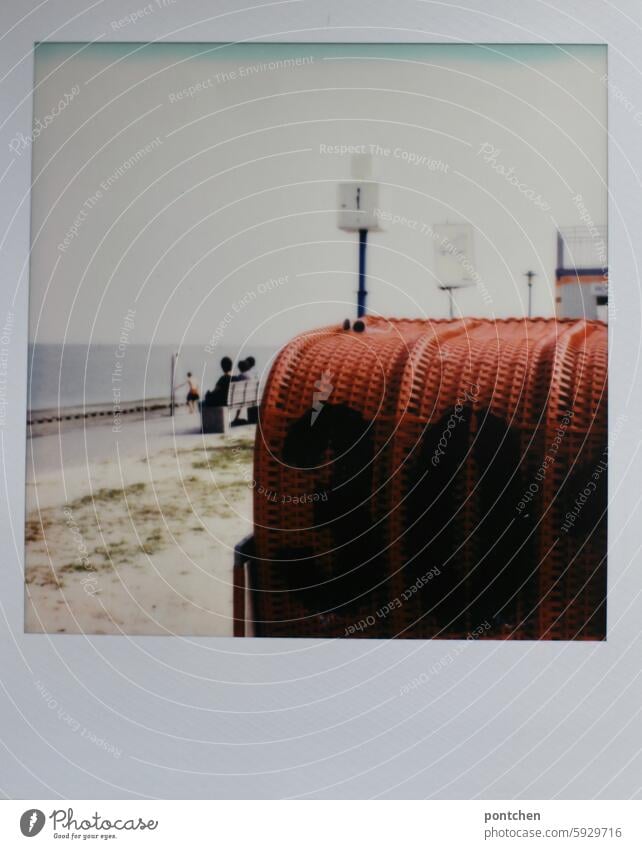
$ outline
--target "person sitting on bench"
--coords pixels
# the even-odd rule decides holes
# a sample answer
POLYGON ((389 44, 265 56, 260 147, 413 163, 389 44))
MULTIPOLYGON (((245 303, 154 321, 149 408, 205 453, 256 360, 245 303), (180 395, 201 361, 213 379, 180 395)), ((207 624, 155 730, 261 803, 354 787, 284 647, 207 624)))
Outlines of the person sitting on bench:
POLYGON ((252 380, 256 379, 256 376, 254 372, 254 367, 256 363, 255 358, 251 356, 248 356, 245 361, 247 368, 246 373, 247 379, 252 380))
POLYGON ((245 381, 251 379, 248 373, 251 367, 247 359, 239 360, 238 367, 238 374, 232 378, 232 382, 245 381))
POLYGON ((220 363, 221 369, 223 373, 217 381, 214 390, 206 393, 205 402, 206 406, 227 406, 229 389, 230 384, 233 378, 231 373, 233 365, 231 358, 224 356, 220 363))
MULTIPOLYGON (((250 381, 250 377, 248 373, 251 367, 251 366, 247 358, 238 362, 238 374, 232 378, 232 382, 250 381)), ((242 408, 238 408, 235 417, 231 424, 232 427, 248 423, 248 418, 241 418, 241 412, 242 408)))

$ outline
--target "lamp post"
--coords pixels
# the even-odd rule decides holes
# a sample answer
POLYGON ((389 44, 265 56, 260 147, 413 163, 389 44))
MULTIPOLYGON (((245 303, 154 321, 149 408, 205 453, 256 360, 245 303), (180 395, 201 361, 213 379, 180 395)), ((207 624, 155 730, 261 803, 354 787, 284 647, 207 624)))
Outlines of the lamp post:
POLYGON ((455 292, 463 288, 475 286, 473 246, 474 236, 473 226, 466 222, 446 222, 432 225, 431 231, 435 239, 435 273, 439 290, 447 293, 449 309, 449 319, 454 319, 455 292))
POLYGON ((367 229, 359 229, 359 282, 357 308, 357 316, 360 318, 366 315, 366 303, 367 291, 365 287, 366 277, 366 258, 367 236, 367 229))
POLYGON ((176 369, 176 364, 177 354, 172 352, 170 366, 170 416, 173 417, 175 413, 175 391, 176 369))
POLYGON ((530 270, 523 275, 527 277, 528 285, 528 317, 531 318, 532 316, 532 281, 535 276, 537 276, 536 273, 530 270))
POLYGON ((454 299, 453 290, 459 287, 447 285, 441 285, 439 287, 441 291, 445 291, 447 293, 449 301, 449 318, 452 320, 454 317, 454 299))
POLYGON ((370 180, 370 155, 355 155, 352 160, 352 181, 339 184, 338 223, 339 229, 358 233, 358 279, 357 302, 357 317, 361 318, 367 314, 366 263, 367 239, 368 230, 380 230, 379 223, 376 213, 378 193, 378 184, 370 180))

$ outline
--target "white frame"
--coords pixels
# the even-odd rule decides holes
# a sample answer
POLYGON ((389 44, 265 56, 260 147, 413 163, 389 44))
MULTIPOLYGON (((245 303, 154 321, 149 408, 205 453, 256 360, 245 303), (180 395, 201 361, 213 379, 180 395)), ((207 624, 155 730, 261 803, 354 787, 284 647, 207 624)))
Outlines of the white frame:
POLYGON ((3 568, 0 572, 3 702, 0 739, 7 749, 1 789, 15 798, 83 798, 357 797, 618 798, 641 794, 636 755, 641 745, 639 636, 642 608, 638 529, 642 524, 639 490, 642 468, 638 424, 642 419, 639 281, 642 153, 639 9, 634 0, 589 4, 570 1, 516 3, 512 0, 471 0, 467 4, 398 0, 257 3, 159 2, 157 10, 116 31, 112 24, 146 4, 120 0, 104 3, 23 0, 19 5, 3 3, 0 31, 7 74, 0 85, 4 123, 0 148, 2 264, 0 327, 10 310, 14 318, 7 347, 9 382, 6 415, 0 434, 5 487, 0 528, 3 568), (8 143, 15 133, 30 131, 34 40, 89 41, 97 38, 122 41, 401 41, 607 43, 609 47, 610 274, 612 291, 610 398, 611 432, 608 641, 604 643, 470 643, 453 664, 444 662, 461 645, 453 642, 258 640, 33 635, 23 633, 23 516, 30 163, 28 157, 9 159, 8 143), (61 707, 82 726, 121 749, 120 759, 104 751, 58 715, 61 707), (408 696, 400 696, 401 686, 440 663, 444 669, 408 696), (44 682, 59 707, 51 709, 36 682, 44 682), (616 92, 624 92, 632 108, 625 107, 616 92))

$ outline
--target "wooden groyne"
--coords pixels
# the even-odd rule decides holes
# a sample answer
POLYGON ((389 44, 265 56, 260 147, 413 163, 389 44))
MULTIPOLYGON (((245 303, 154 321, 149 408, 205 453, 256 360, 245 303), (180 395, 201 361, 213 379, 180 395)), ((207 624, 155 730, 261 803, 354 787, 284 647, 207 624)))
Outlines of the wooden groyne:
MULTIPOLYGON (((115 429, 120 428, 125 422, 171 414, 172 410, 172 401, 168 396, 127 402, 100 404, 90 404, 27 411, 27 431, 29 436, 38 436, 64 429, 77 428, 96 425, 110 426, 115 429)), ((174 408, 182 406, 174 403, 174 408)))

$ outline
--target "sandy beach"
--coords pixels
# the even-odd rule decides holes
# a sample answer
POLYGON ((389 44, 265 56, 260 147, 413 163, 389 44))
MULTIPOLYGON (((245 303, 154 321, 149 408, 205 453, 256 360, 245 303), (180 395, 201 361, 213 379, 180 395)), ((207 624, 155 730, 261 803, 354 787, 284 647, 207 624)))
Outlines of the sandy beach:
POLYGON ((120 432, 113 432, 111 424, 71 429, 27 440, 27 473, 25 568, 26 585, 25 626, 26 632, 151 635, 156 634, 231 636, 233 546, 252 530, 252 469, 254 426, 235 428, 229 436, 201 434, 197 417, 181 410, 173 419, 167 416, 123 423, 120 432))

